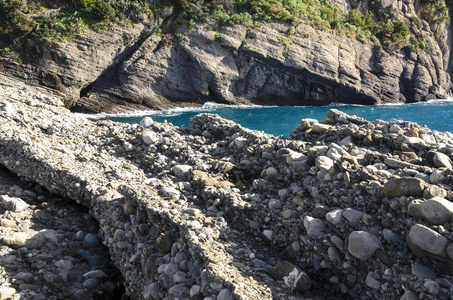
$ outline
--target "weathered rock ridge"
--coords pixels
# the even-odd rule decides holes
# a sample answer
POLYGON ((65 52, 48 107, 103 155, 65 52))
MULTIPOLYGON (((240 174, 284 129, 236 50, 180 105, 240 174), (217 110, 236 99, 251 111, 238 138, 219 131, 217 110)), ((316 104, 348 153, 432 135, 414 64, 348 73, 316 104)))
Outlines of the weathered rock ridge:
POLYGON ((411 122, 392 120, 370 122, 332 109, 324 122, 304 118, 288 139, 243 128, 238 124, 210 114, 201 114, 191 119, 192 125, 179 127, 146 119, 139 125, 81 119, 64 108, 62 99, 26 88, 0 87, 0 163, 19 175, 42 185, 52 192, 66 196, 89 207, 90 213, 98 222, 101 235, 125 281, 127 292, 132 299, 162 299, 169 297, 188 299, 297 299, 301 297, 319 299, 357 298, 376 299, 450 299, 453 295, 453 204, 453 177, 452 172, 453 134, 434 131, 411 122))
MULTIPOLYGON (((235 104, 248 103, 282 105, 323 105, 333 102, 372 104, 387 102, 412 102, 449 97, 451 93, 451 33, 448 27, 441 25, 432 28, 425 22, 420 33, 429 44, 429 53, 409 54, 402 50, 390 54, 378 48, 369 40, 362 43, 355 39, 316 30, 304 25, 298 26, 292 36, 286 35, 289 25, 278 23, 265 24, 257 28, 248 28, 242 25, 226 26, 216 33, 212 23, 198 24, 189 32, 181 28, 179 38, 172 34, 152 34, 157 26, 168 30, 173 21, 172 9, 166 9, 159 20, 104 32, 93 32, 79 38, 74 42, 49 43, 27 50, 18 57, 7 57, 0 62, 2 72, 24 79, 30 83, 48 86, 64 93, 67 108, 76 105, 76 110, 94 112, 101 111, 112 112, 129 109, 160 108, 189 105, 200 105, 207 101, 235 104)), ((383 7, 402 19, 417 15, 417 3, 399 2, 382 3, 383 7)), ((358 4, 339 1, 338 6, 347 11, 358 4)), ((369 4, 365 1, 359 5, 366 8, 369 4)))

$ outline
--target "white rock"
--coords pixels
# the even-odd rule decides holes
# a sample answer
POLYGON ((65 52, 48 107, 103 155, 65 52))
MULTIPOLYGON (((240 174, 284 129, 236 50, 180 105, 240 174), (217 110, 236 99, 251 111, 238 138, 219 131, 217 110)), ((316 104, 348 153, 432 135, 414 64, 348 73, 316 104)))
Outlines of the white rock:
POLYGON ((240 137, 238 137, 234 139, 234 142, 238 148, 242 148, 246 147, 247 143, 248 145, 248 140, 246 138, 240 137))
POLYGON ((157 134, 151 131, 145 131, 142 135, 142 139, 144 143, 148 144, 148 145, 156 143, 158 141, 158 137, 157 134))
POLYGON ((14 212, 21 212, 30 206, 25 202, 25 201, 19 198, 15 197, 10 197, 7 195, 1 195, 0 198, 0 204, 7 210, 14 212))
POLYGON ((333 127, 330 125, 319 123, 314 123, 311 128, 314 133, 320 133, 325 131, 333 127))
POLYGON ((333 224, 334 225, 339 225, 342 219, 343 210, 338 208, 331 211, 326 214, 326 220, 333 224))
POLYGON ((316 160, 316 166, 321 170, 325 170, 327 171, 331 169, 334 165, 334 161, 328 157, 326 156, 318 156, 316 160))
POLYGON ((332 148, 328 150, 327 155, 329 158, 335 161, 339 161, 340 160, 342 156, 337 149, 333 148, 332 148))
POLYGON ((172 169, 172 170, 176 177, 182 177, 187 176, 192 169, 192 166, 188 165, 175 165, 172 169))
POLYGON ((390 132, 393 133, 398 133, 401 129, 401 127, 399 125, 393 124, 390 126, 390 132))
POLYGON ((154 122, 151 117, 146 117, 141 120, 140 125, 146 128, 150 127, 152 126, 154 122))

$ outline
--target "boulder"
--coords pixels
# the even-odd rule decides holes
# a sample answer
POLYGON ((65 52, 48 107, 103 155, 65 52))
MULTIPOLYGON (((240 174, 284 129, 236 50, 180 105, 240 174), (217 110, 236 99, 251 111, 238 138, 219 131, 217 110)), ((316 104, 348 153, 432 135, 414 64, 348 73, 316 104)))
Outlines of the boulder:
POLYGON ((357 258, 361 260, 366 260, 372 257, 376 250, 377 250, 381 247, 381 243, 377 237, 367 232, 363 231, 353 231, 349 236, 348 246, 348 250, 350 254, 357 258))
POLYGON ((389 198, 393 197, 408 196, 423 197, 423 192, 425 188, 426 182, 421 179, 412 177, 403 177, 401 178, 397 178, 391 179, 384 184, 384 195, 389 198))
POLYGON ((444 224, 450 222, 453 215, 453 203, 443 198, 438 197, 434 197, 425 201, 421 200, 414 200, 409 204, 408 208, 408 212, 411 216, 424 219, 426 221, 431 224, 438 225, 444 224))
POLYGON ((445 154, 440 152, 436 152, 433 157, 433 162, 435 166, 440 167, 444 167, 449 169, 452 170, 452 163, 450 158, 445 154))
POLYGON ((421 224, 417 224, 412 226, 408 235, 407 241, 409 246, 413 253, 417 256, 421 256, 426 255, 442 261, 448 260, 450 258, 447 254, 447 248, 449 244, 449 240, 435 231, 421 224))

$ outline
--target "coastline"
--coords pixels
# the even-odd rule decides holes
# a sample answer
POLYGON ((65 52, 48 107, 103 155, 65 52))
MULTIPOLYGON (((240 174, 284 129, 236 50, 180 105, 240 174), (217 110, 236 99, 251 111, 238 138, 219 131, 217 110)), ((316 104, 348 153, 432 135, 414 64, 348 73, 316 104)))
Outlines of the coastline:
POLYGON ((42 185, 57 194, 66 195, 88 207, 98 223, 113 260, 125 279, 126 291, 131 298, 155 299, 170 296, 233 299, 288 299, 292 297, 356 297, 360 296, 392 298, 427 295, 446 299, 452 295, 453 237, 451 219, 453 214, 452 171, 453 134, 436 132, 407 121, 368 121, 331 109, 325 121, 305 119, 291 134, 291 139, 285 139, 244 128, 240 125, 211 114, 202 114, 192 118, 192 125, 178 127, 148 120, 141 125, 124 124, 107 121, 92 122, 79 118, 64 108, 61 100, 32 90, 2 87, 0 162, 14 172, 42 185))

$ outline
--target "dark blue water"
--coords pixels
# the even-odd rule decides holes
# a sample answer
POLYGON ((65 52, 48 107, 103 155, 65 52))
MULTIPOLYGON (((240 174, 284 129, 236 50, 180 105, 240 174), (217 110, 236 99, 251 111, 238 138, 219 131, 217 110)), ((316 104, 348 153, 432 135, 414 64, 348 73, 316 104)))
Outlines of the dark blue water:
POLYGON ((130 116, 124 115, 112 115, 90 116, 94 118, 110 119, 115 121, 131 123, 138 123, 142 120, 144 116, 150 116, 154 120, 158 122, 162 122, 166 120, 177 126, 186 125, 190 125, 190 118, 200 113, 213 113, 234 121, 247 128, 263 131, 277 136, 282 135, 288 138, 290 132, 300 124, 300 120, 304 118, 313 118, 319 120, 325 120, 327 111, 332 108, 338 109, 350 115, 356 115, 370 121, 378 119, 387 121, 393 118, 396 119, 415 122, 421 125, 426 125, 431 129, 441 131, 448 131, 453 132, 453 100, 446 100, 442 101, 434 101, 414 104, 365 106, 357 105, 334 105, 319 107, 278 107, 244 106, 240 107, 234 106, 218 105, 210 103, 201 108, 193 109, 177 109, 166 111, 156 111, 140 112, 130 116))

